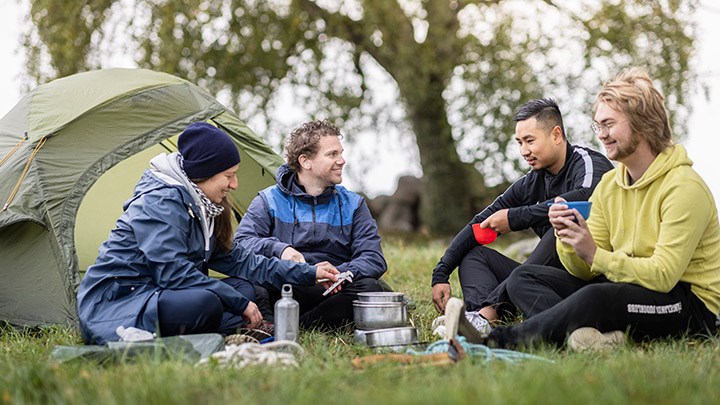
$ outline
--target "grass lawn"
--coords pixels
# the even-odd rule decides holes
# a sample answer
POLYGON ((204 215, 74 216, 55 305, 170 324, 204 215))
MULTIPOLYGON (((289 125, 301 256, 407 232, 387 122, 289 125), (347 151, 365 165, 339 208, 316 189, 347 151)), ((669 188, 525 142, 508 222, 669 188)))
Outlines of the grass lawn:
MULTIPOLYGON (((200 367, 175 359, 160 360, 145 358, 118 364, 103 365, 86 361, 58 364, 51 361, 50 354, 54 346, 80 344, 79 333, 66 328, 54 327, 33 331, 18 331, 11 328, 0 328, 0 404, 47 403, 162 404, 177 403, 320 404, 501 403, 715 403, 720 392, 720 345, 717 339, 702 341, 681 340, 631 346, 610 354, 578 354, 547 348, 536 349, 531 352, 552 361, 525 361, 514 364, 472 356, 452 366, 404 366, 382 363, 360 370, 352 369, 351 358, 374 353, 365 347, 353 344, 351 332, 330 334, 311 332, 302 334, 300 342, 307 352, 299 368, 287 369, 252 367, 240 370, 209 366, 200 367)), ((397 239, 385 239, 384 248, 389 267, 387 279, 391 285, 411 298, 418 306, 409 314, 413 324, 418 327, 421 341, 432 341, 430 323, 436 315, 430 301, 430 272, 445 247, 442 243, 407 243, 397 239)), ((454 275, 453 292, 460 292, 454 275)))

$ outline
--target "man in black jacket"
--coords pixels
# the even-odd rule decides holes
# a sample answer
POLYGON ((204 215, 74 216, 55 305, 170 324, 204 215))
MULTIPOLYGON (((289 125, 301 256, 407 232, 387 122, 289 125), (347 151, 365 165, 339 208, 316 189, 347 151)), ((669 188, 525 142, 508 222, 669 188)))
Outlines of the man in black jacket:
POLYGON ((444 313, 445 305, 451 296, 449 278, 455 268, 459 266, 459 276, 468 318, 477 329, 488 332, 490 327, 488 322, 498 318, 498 305, 508 302, 503 283, 519 263, 484 245, 480 233, 487 232, 501 234, 530 228, 540 237, 540 241, 525 263, 548 265, 562 268, 555 249, 555 236, 548 219, 548 206, 558 195, 568 201, 587 200, 604 173, 613 167, 607 158, 598 152, 582 147, 569 144, 566 137, 560 110, 554 100, 546 98, 529 101, 522 106, 513 118, 517 122, 515 138, 520 148, 521 154, 532 170, 515 182, 489 206, 475 216, 455 237, 434 269, 432 277, 432 298, 437 312, 444 313))

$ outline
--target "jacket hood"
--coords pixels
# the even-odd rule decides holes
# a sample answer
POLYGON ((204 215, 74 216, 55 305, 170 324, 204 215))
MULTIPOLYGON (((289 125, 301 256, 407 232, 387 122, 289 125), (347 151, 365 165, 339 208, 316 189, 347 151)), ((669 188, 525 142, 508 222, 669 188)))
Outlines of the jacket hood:
POLYGON ((176 152, 171 154, 160 154, 151 159, 150 164, 152 169, 151 172, 162 181, 170 185, 179 186, 183 187, 192 196, 194 201, 199 204, 200 202, 200 198, 195 191, 190 182, 187 176, 184 172, 181 165, 181 161, 179 153, 176 152))
POLYGON ((210 246, 210 240, 213 233, 214 225, 214 220, 206 218, 201 199, 187 176, 182 168, 180 154, 177 152, 169 154, 161 153, 150 160, 151 170, 145 172, 143 176, 136 186, 134 192, 133 197, 125 203, 124 210, 133 201, 143 195, 155 190, 171 187, 182 190, 182 197, 189 210, 194 210, 201 223, 205 242, 206 260, 209 256, 210 246))
POLYGON ((293 172, 286 163, 279 167, 276 173, 276 182, 279 189, 284 193, 295 197, 305 202, 327 203, 332 197, 335 192, 335 187, 329 187, 324 190, 323 193, 316 197, 314 197, 306 193, 302 186, 301 187, 297 181, 297 176, 295 172, 293 172))
POLYGON ((144 172, 141 178, 135 186, 132 197, 124 203, 123 210, 126 210, 130 204, 141 196, 157 190, 168 188, 174 188, 183 190, 183 199, 187 199, 188 203, 192 202, 192 198, 186 187, 177 179, 173 176, 165 173, 171 173, 169 158, 164 154, 160 154, 151 160, 152 169, 144 172), (165 168, 159 171, 154 164, 165 168))
POLYGON ((662 152, 658 156, 648 168, 641 178, 632 185, 629 184, 628 179, 627 167, 621 163, 618 165, 615 176, 615 180, 618 185, 625 189, 641 189, 653 183, 658 178, 666 174, 671 170, 681 166, 692 166, 693 162, 688 156, 686 149, 682 145, 676 144, 667 148, 662 152))

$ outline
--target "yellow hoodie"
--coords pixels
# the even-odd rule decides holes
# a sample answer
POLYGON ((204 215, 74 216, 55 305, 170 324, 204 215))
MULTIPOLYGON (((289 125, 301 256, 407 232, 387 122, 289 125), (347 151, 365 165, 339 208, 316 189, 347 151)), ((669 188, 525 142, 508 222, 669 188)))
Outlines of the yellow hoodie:
POLYGON ((592 266, 578 257, 571 246, 558 241, 557 248, 561 261, 571 274, 585 280, 603 274, 612 282, 632 283, 658 292, 668 292, 680 281, 689 283, 694 294, 701 299, 709 310, 717 315, 720 311, 720 228, 717 210, 712 194, 703 180, 691 167, 692 163, 683 145, 675 145, 660 153, 641 178, 629 186, 627 170, 623 164, 605 174, 590 199, 593 204, 588 226, 597 247, 592 266))

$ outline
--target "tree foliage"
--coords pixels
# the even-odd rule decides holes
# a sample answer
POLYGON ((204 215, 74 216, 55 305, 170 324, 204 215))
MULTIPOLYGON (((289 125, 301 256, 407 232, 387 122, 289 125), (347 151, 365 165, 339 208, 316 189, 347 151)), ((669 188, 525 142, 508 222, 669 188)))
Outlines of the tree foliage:
POLYGON ((666 94, 676 133, 683 133, 689 112, 685 100, 696 80, 690 62, 693 50, 695 0, 633 0, 560 2, 552 0, 175 0, 92 0, 81 3, 35 0, 31 8, 31 26, 26 37, 30 75, 40 81, 98 67, 103 44, 125 31, 127 43, 135 44, 138 65, 182 76, 229 100, 243 118, 265 116, 267 132, 287 133, 274 117, 282 115, 277 93, 288 88, 295 103, 311 117, 329 117, 339 122, 348 134, 357 130, 376 131, 379 145, 389 127, 398 127, 415 138, 425 181, 424 222, 432 231, 450 233, 458 229, 501 188, 525 169, 516 157, 512 113, 527 99, 543 96, 556 97, 564 111, 572 142, 591 143, 589 106, 602 80, 628 65, 645 65, 666 94), (131 18, 110 18, 132 7, 131 18), (388 91, 393 94, 392 102, 382 101, 388 91), (376 86, 379 77, 390 85, 376 86), (41 73, 49 61, 50 73, 41 73))

